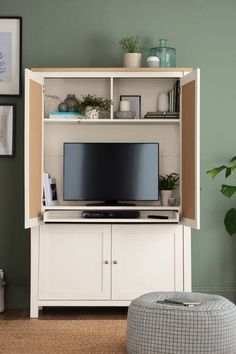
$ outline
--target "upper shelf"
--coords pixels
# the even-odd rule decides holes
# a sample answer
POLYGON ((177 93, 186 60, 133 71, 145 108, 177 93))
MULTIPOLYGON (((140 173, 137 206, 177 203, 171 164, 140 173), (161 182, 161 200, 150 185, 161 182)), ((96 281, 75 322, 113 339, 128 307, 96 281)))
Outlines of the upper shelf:
POLYGON ((181 119, 166 119, 168 118, 162 119, 88 119, 68 118, 64 118, 66 119, 60 118, 54 119, 44 118, 44 123, 48 125, 59 124, 123 124, 175 124, 179 124, 180 120, 181 119))

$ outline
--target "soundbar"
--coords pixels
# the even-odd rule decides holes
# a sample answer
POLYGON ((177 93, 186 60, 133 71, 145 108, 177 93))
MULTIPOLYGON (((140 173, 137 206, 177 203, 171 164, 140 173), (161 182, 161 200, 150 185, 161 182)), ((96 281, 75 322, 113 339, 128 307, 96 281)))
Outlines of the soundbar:
POLYGON ((112 211, 107 210, 103 211, 83 211, 82 213, 82 217, 85 218, 139 218, 140 214, 140 212, 138 211, 112 211))

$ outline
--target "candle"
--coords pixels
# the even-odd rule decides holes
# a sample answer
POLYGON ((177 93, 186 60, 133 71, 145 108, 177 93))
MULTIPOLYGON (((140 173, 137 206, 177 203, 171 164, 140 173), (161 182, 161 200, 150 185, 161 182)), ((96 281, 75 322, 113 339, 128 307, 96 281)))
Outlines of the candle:
POLYGON ((128 101, 122 100, 124 101, 120 101, 120 111, 130 111, 130 102, 128 101))

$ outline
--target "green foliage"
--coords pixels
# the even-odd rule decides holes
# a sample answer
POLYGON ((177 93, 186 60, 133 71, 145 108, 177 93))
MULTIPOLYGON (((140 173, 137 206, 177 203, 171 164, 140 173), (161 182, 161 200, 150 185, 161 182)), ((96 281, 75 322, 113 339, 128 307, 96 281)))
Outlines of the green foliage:
POLYGON ((95 96, 97 95, 92 95, 88 94, 83 96, 82 97, 79 104, 79 111, 84 112, 86 108, 87 107, 89 106, 99 112, 105 111, 109 111, 110 110, 110 106, 113 104, 112 100, 108 99, 104 99, 103 97, 95 96))
POLYGON ((177 185, 178 187, 179 175, 176 173, 171 173, 170 175, 166 174, 165 176, 161 175, 159 177, 159 186, 160 190, 172 190, 176 188, 177 185))
POLYGON ((124 51, 124 52, 129 53, 139 53, 142 45, 142 40, 137 36, 130 36, 123 38, 119 43, 124 51))
MULTIPOLYGON (((234 172, 236 168, 236 156, 234 156, 230 161, 230 165, 222 165, 218 167, 216 167, 208 171, 207 172, 208 175, 214 179, 217 175, 223 171, 225 171, 225 176, 226 180, 229 176, 235 176, 234 172)), ((234 235, 236 236, 236 208, 232 208, 226 212, 224 220, 224 223, 226 230, 231 236, 234 235)), ((227 184, 222 184, 220 192, 225 196, 229 198, 236 194, 236 186, 231 185, 227 184)))

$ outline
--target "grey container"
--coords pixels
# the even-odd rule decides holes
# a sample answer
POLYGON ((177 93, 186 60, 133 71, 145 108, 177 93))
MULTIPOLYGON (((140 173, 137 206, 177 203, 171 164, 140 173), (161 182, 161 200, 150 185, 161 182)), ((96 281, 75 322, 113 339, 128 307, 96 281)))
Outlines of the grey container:
POLYGON ((5 286, 4 273, 2 269, 0 269, 0 313, 4 312, 5 308, 5 286))

